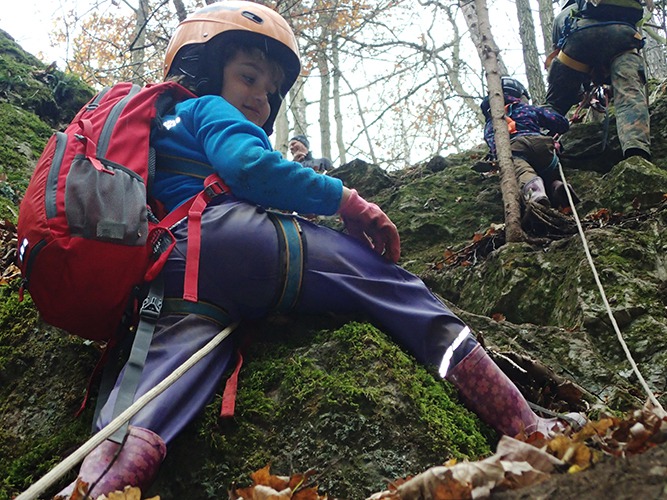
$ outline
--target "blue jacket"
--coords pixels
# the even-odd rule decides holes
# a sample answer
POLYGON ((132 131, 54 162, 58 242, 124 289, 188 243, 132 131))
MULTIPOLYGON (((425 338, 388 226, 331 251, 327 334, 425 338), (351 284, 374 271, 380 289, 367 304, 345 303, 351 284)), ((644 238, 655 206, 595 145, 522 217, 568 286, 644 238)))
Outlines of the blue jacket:
POLYGON ((205 96, 187 100, 177 104, 173 113, 164 117, 163 122, 164 130, 156 130, 152 141, 158 157, 158 164, 152 195, 164 204, 167 210, 171 210, 202 190, 204 178, 215 172, 223 179, 236 197, 269 208, 330 216, 338 210, 342 194, 342 182, 338 179, 318 174, 314 170, 305 168, 299 163, 287 160, 278 152, 274 151, 265 132, 245 118, 241 112, 220 96, 205 96))
MULTIPOLYGON (((507 106, 506 115, 510 118, 515 121, 516 132, 511 135, 510 139, 523 135, 542 135, 542 129, 546 129, 553 133, 557 133, 561 134, 565 132, 569 129, 569 121, 563 116, 549 109, 524 103, 519 99, 509 96, 505 96, 505 102, 507 106)), ((490 150, 491 154, 495 155, 496 151, 494 134, 492 120, 488 117, 485 125, 484 134, 484 138, 490 150)))

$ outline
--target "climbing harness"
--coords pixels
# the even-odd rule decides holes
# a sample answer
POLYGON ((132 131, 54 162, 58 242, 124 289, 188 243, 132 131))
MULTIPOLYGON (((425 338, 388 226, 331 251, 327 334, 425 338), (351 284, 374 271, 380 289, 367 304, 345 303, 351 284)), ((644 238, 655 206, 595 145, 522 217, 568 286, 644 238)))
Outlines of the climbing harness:
POLYGON ((608 111, 608 107, 610 99, 608 90, 604 85, 600 84, 589 88, 585 93, 570 119, 570 123, 578 123, 584 120, 585 114, 584 110, 591 109, 599 113, 604 114, 603 129, 603 135, 601 143, 601 151, 605 151, 608 142, 610 117, 608 111))

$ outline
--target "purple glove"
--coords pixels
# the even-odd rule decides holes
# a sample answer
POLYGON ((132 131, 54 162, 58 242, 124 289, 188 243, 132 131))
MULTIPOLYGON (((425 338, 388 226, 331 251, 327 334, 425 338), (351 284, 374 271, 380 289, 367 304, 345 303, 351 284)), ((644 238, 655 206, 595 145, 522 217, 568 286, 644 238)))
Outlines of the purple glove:
POLYGON ((396 227, 382 210, 375 204, 368 202, 361 197, 356 190, 352 189, 351 194, 338 211, 341 216, 349 234, 365 242, 378 253, 395 263, 400 259, 400 238, 396 227))

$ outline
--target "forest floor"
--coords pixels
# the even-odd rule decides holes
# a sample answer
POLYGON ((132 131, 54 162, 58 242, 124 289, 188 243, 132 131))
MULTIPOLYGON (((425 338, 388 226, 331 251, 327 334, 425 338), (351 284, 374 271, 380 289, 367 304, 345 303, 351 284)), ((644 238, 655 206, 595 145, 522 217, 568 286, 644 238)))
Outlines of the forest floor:
POLYGON ((606 456, 598 463, 579 473, 553 475, 541 483, 517 490, 511 490, 492 494, 491 500, 565 500, 574 499, 597 500, 634 500, 667 499, 667 445, 663 444, 650 449, 646 452, 628 457, 618 457, 606 456))

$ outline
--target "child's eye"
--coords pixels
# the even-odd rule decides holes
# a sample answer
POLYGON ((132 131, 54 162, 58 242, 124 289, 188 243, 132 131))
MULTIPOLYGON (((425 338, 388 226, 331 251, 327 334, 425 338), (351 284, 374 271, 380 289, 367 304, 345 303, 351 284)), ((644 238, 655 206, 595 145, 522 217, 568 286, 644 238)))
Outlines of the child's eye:
POLYGON ((247 75, 242 75, 243 80, 247 83, 249 84, 253 84, 255 82, 255 78, 253 76, 247 75))

